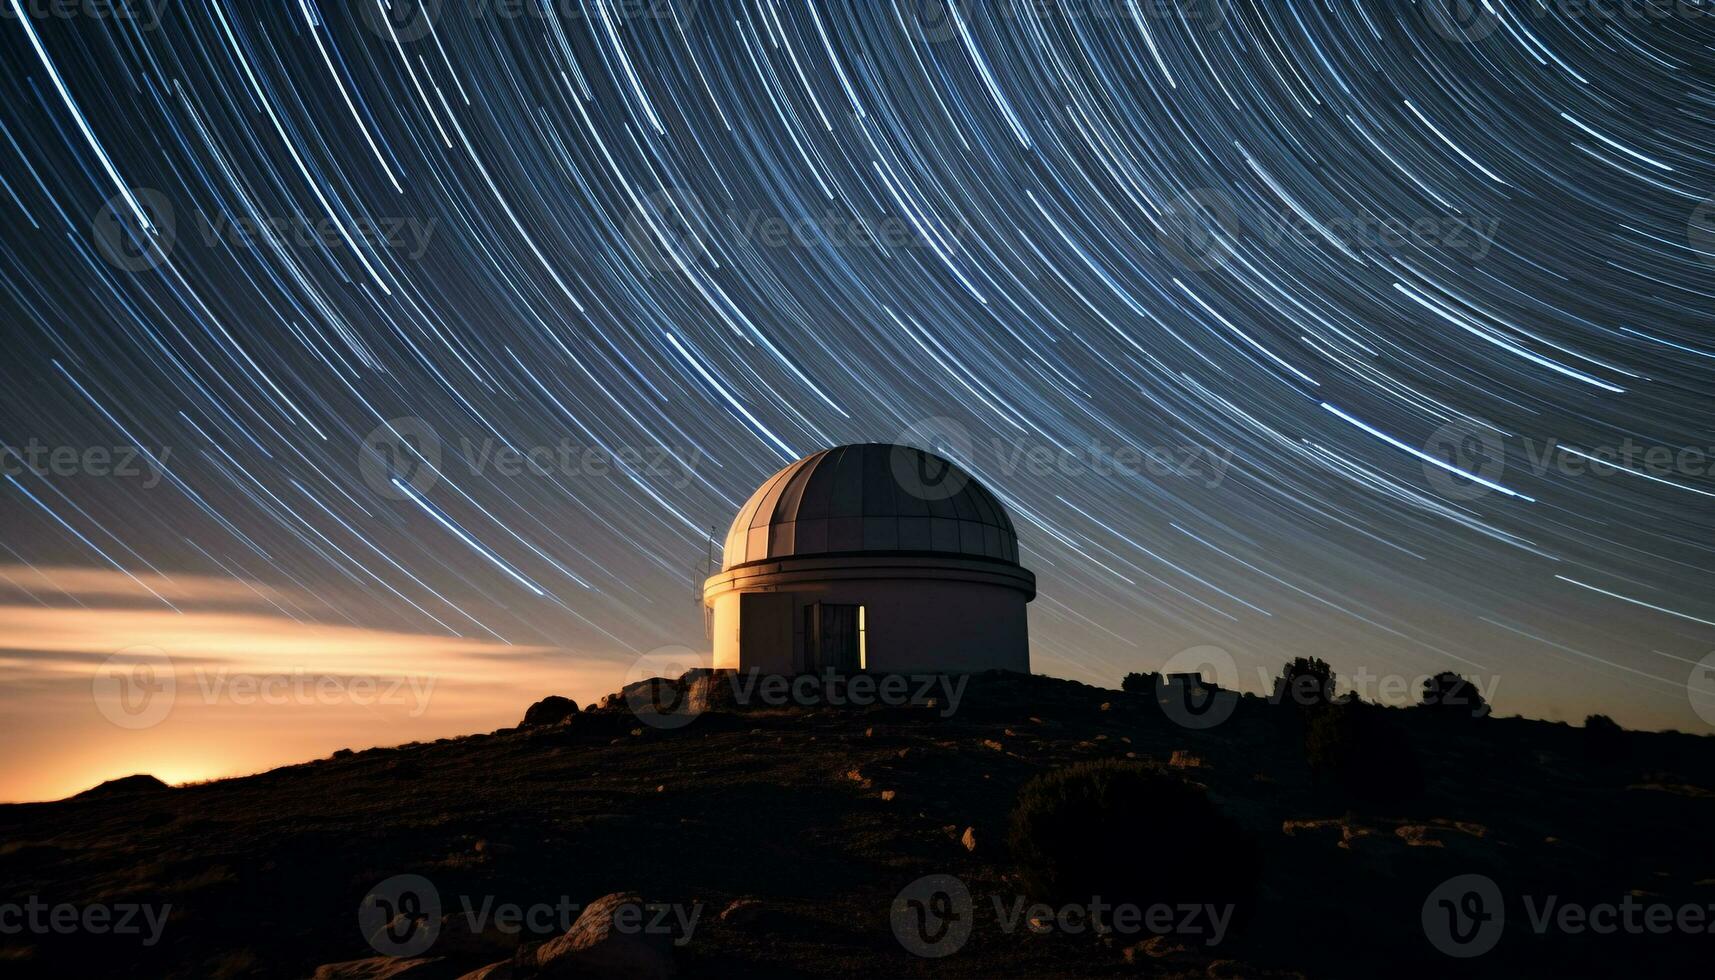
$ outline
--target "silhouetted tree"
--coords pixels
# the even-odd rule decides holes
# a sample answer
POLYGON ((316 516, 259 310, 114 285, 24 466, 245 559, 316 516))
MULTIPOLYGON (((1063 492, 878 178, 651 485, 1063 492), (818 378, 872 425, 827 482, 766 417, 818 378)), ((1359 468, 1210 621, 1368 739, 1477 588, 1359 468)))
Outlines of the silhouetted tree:
POLYGON ((1135 694, 1150 694, 1157 690, 1161 683, 1161 675, 1157 672, 1140 673, 1134 672, 1125 675, 1122 681, 1122 691, 1135 694))
POLYGON ((1245 903, 1257 878, 1255 848, 1244 838, 1236 822, 1215 807, 1202 788, 1160 768, 1115 759, 1078 764, 1036 776, 1020 788, 1010 819, 1008 843, 1024 888, 1034 898, 1055 903, 1088 903, 1094 895, 1112 904, 1245 903))
POLYGON ((1286 663, 1276 681, 1274 694, 1272 700, 1276 703, 1288 703, 1301 707, 1321 707, 1329 705, 1334 699, 1335 677, 1334 671, 1326 661, 1313 657, 1298 657, 1286 663))
POLYGON ((1315 782, 1351 801, 1392 804, 1407 801, 1422 792, 1423 780, 1416 753, 1402 731, 1387 717, 1388 709, 1359 703, 1343 702, 1312 712, 1304 728, 1303 748, 1315 782))
POLYGON ((1450 670, 1425 679, 1421 706, 1440 716, 1470 718, 1486 718, 1491 710, 1485 698, 1473 683, 1450 670))
POLYGON ((1621 761, 1630 755, 1631 741, 1624 729, 1605 714, 1592 714, 1585 719, 1583 742, 1585 753, 1592 761, 1608 763, 1621 761))

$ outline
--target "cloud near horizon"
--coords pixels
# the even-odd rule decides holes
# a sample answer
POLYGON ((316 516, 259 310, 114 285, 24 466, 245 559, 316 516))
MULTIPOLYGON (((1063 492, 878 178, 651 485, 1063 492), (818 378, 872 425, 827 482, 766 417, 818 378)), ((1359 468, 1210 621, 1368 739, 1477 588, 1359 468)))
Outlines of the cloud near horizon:
POLYGON ((616 687, 631 659, 620 651, 575 653, 548 646, 518 646, 495 640, 310 621, 304 611, 322 606, 316 599, 268 584, 192 575, 130 575, 97 569, 0 565, 0 659, 9 683, 0 697, 0 721, 15 735, 13 749, 0 764, 0 802, 59 798, 119 776, 147 772, 172 783, 242 774, 325 756, 338 747, 360 748, 484 731, 515 724, 530 703, 551 692, 573 696, 582 703, 616 687))

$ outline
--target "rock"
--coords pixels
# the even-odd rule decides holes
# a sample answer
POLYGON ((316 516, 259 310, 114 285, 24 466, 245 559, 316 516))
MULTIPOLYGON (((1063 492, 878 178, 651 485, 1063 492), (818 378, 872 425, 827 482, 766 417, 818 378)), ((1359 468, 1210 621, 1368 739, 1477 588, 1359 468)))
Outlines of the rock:
POLYGON ((643 907, 643 900, 635 893, 613 893, 599 898, 585 908, 568 932, 545 943, 535 951, 535 963, 543 978, 614 978, 618 980, 661 980, 675 975, 672 940, 669 935, 644 928, 652 918, 648 912, 634 913, 629 923, 622 919, 616 923, 616 913, 626 906, 643 907))
POLYGON ((1169 761, 1169 767, 1174 768, 1199 768, 1204 765, 1201 757, 1186 750, 1174 750, 1169 761))
POLYGON ((967 851, 974 852, 977 846, 977 841, 974 827, 967 826, 960 839, 961 844, 965 847, 967 851))
POLYGON ((881 799, 884 801, 891 801, 895 799, 897 795, 896 791, 892 790, 883 790, 881 793, 881 799))
POLYGON ((546 727, 562 724, 579 712, 578 704, 570 699, 560 696, 549 696, 531 705, 528 709, 519 727, 527 728, 546 727))
POLYGON ((1102 712, 1108 712, 1112 710, 1112 706, 1111 702, 1102 702, 1100 705, 1098 710, 1102 712))
POLYGON ((474 971, 462 975, 458 980, 512 980, 517 974, 512 961, 500 961, 480 968, 474 971))
POLYGON ((396 977, 411 980, 456 980, 461 971, 448 960, 440 957, 403 958, 388 956, 377 956, 365 959, 325 964, 317 968, 312 976, 313 980, 391 980, 396 977))
POLYGON ((1001 742, 991 739, 985 739, 981 742, 983 746, 996 751, 1004 751, 1004 746, 1001 742))
POLYGON ((476 852, 492 857, 505 855, 515 852, 516 848, 514 845, 491 841, 484 839, 479 839, 474 843, 473 848, 476 852))
POLYGON ((744 898, 733 901, 718 916, 719 920, 737 926, 746 926, 754 924, 758 919, 762 911, 762 903, 755 899, 744 898))
POLYGON ((1126 963, 1136 965, 1167 958, 1178 958, 1189 952, 1187 947, 1170 936, 1158 935, 1127 947, 1121 952, 1126 963))

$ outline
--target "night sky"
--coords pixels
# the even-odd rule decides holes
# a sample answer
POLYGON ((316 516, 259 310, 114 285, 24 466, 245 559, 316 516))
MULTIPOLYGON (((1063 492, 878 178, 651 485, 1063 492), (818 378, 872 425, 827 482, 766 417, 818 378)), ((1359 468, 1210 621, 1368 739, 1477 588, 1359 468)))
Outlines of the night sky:
POLYGON ((1704 4, 1233 0, 1037 3, 394 0, 155 0, 97 6, 4 0, 0 126, 0 442, 15 448, 0 479, 0 552, 8 669, 23 674, 49 650, 97 659, 114 651, 39 639, 103 601, 180 617, 239 600, 286 624, 480 642, 497 674, 524 664, 607 691, 638 655, 670 643, 706 649, 698 592, 708 550, 753 488, 792 459, 843 442, 911 442, 955 457, 1008 504, 1041 595, 1030 607, 1035 670, 1109 685, 1201 645, 1228 650, 1247 690, 1290 655, 1323 655, 1339 673, 1412 676, 1447 668, 1489 680, 1498 712, 1705 731, 1695 666, 1715 645, 1715 156, 1715 10, 1704 4), (79 568, 134 585, 83 592, 64 583, 79 568), (439 458, 438 470, 398 447, 395 432, 439 458), (536 448, 538 469, 508 465, 508 451, 536 448), (162 583, 201 582, 200 608, 162 583))

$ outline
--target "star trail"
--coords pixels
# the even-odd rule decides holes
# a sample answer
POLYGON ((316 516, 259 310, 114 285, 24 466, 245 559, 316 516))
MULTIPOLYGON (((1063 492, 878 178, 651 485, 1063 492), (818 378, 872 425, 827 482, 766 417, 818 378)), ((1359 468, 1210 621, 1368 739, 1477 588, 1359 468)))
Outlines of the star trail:
POLYGON ((299 624, 510 643, 607 682, 644 652, 671 643, 706 649, 697 589, 736 509, 760 482, 794 458, 843 442, 913 442, 955 457, 1007 503, 1041 592, 1030 613, 1035 670, 1111 685, 1196 645, 1230 650, 1249 688, 1291 654, 1324 655, 1341 673, 1493 675, 1500 712, 1705 730, 1686 676, 1715 646, 1715 6, 1694 2, 1163 0, 1060 2, 569 0, 4 0, 0 126, 0 387, 0 556, 12 605, 77 609, 80 598, 27 571, 89 568, 131 578, 154 610, 179 611, 162 580, 231 581, 299 624))

